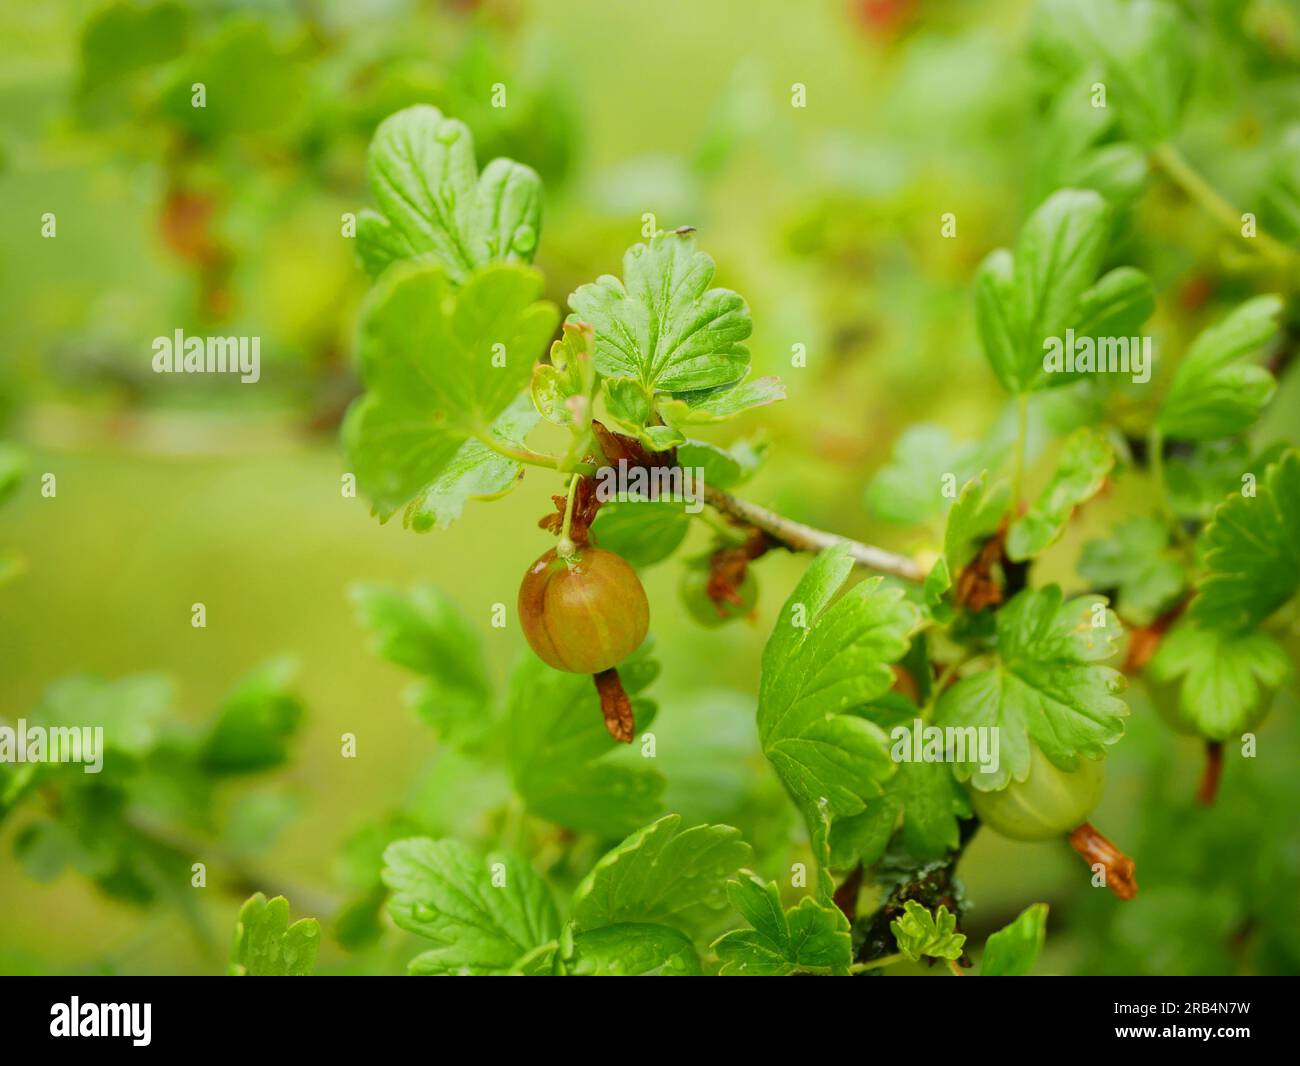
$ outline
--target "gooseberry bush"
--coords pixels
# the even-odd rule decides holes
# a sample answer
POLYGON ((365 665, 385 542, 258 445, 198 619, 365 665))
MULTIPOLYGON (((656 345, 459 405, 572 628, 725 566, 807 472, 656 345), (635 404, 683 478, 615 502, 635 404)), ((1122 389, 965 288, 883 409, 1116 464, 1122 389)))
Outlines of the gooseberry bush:
MULTIPOLYGON (((356 600, 384 655, 420 673, 419 710, 446 742, 505 765, 524 816, 600 836, 630 834, 592 864, 563 909, 526 857, 505 848, 485 854, 453 839, 399 838, 386 845, 381 876, 393 922, 431 944, 410 966, 421 974, 859 974, 923 957, 969 967, 957 859, 979 828, 1025 843, 1065 837, 1086 862, 1077 875, 1126 902, 1138 892, 1137 863, 1088 821, 1105 788, 1105 756, 1124 737, 1126 676, 1143 675, 1175 728, 1204 738, 1208 759, 1200 798, 1211 804, 1225 745, 1252 735, 1290 671, 1273 628, 1300 586, 1300 452, 1282 446, 1252 457, 1218 481, 1194 473, 1209 451, 1237 447, 1276 388, 1260 358, 1277 351, 1282 298, 1249 294, 1161 369, 1159 397, 1130 412, 1131 394, 1098 378, 1090 417, 1058 442, 1054 470, 1036 494, 1025 493, 1029 401, 1038 394, 1087 378, 1095 363, 1052 366, 1043 357, 1056 337, 1096 350, 1141 332, 1157 298, 1148 276, 1110 256, 1124 193, 1102 187, 1116 169, 1092 159, 1036 206, 1010 248, 991 252, 972 278, 979 337, 991 371, 1014 399, 1019 417, 1010 448, 962 457, 971 473, 908 486, 910 493, 952 500, 934 549, 905 557, 800 524, 732 494, 762 457, 696 440, 697 431, 784 399, 780 380, 750 375, 751 310, 739 293, 721 287, 690 226, 652 232, 626 252, 620 270, 574 290, 563 321, 530 263, 541 239, 541 181, 527 167, 499 158, 478 172, 469 128, 429 106, 398 111, 377 128, 368 162, 375 207, 359 220, 358 253, 375 282, 360 318, 358 352, 365 388, 342 431, 351 466, 376 515, 421 531, 452 522, 468 502, 549 481, 539 499, 540 528, 556 538, 521 579, 517 620, 535 656, 518 665, 498 719, 475 639, 460 611, 429 587, 408 594, 363 587, 356 600), (814 869, 791 872, 802 898, 787 908, 780 885, 752 874, 753 849, 735 828, 661 817, 653 760, 618 757, 619 741, 653 755, 655 708, 646 693, 659 669, 647 631, 665 604, 648 603, 636 570, 673 554, 693 518, 708 524, 714 547, 686 565, 682 593, 690 618, 719 627, 752 610, 763 556, 777 549, 815 553, 781 609, 763 655, 755 719, 762 751, 805 824, 814 869), (1146 478, 1151 506, 1085 547, 1078 569, 1090 591, 1069 596, 1035 567, 1080 509, 1122 478, 1146 478), (997 736, 999 759, 941 738, 939 758, 900 757, 897 727, 930 737, 997 736), (1166 467, 1173 460, 1216 507, 1191 516, 1171 498, 1166 467), (670 477, 698 471, 705 509, 692 516, 670 477), (641 488, 603 491, 637 471, 641 488)), ((1105 56, 1120 123, 1094 152, 1155 161, 1185 179, 1175 148, 1179 70, 1144 85, 1117 79, 1125 56, 1105 56)), ((1047 907, 1027 899, 1024 912, 983 947, 984 974, 1028 973, 1043 941, 1047 907)), ((908 440, 871 491, 889 500, 889 478, 907 483, 917 449, 908 440)), ((1163 8, 1154 7, 1145 48, 1166 47, 1163 8)), ((1295 252, 1269 243, 1259 253, 1294 267, 1295 252)))

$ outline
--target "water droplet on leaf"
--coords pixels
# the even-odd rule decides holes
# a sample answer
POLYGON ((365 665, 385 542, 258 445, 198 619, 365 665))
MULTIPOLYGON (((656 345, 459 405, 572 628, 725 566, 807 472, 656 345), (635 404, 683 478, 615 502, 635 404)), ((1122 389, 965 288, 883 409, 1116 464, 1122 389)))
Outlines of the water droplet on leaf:
POLYGON ((528 225, 521 225, 514 232, 511 242, 511 248, 516 252, 526 255, 532 252, 537 242, 537 235, 533 227, 528 225))

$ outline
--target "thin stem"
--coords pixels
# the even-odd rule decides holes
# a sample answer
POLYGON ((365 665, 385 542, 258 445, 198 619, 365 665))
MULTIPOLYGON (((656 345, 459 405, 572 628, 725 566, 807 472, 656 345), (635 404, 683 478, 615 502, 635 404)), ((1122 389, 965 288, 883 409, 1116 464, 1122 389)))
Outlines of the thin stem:
POLYGON ((964 656, 955 660, 946 667, 932 684, 930 694, 924 705, 919 712, 922 719, 928 721, 931 714, 943 690, 956 674, 959 669, 973 658, 973 656, 964 656))
POLYGON ((1020 393, 1017 397, 1017 432, 1014 455, 1013 496, 1013 505, 1017 512, 1022 497, 1026 450, 1027 446, 1029 393, 1020 393))
POLYGON ((925 576, 918 564, 911 558, 806 525, 784 517, 774 512, 720 490, 706 486, 704 493, 705 502, 720 512, 762 531, 789 550, 797 551, 818 552, 837 545, 847 545, 853 561, 863 567, 919 583, 925 576))
POLYGON ((1162 431, 1154 425, 1148 433, 1148 459, 1160 513, 1177 542, 1181 545, 1186 542, 1186 534, 1169 501, 1165 473, 1163 451, 1164 441, 1162 431))
POLYGON ((577 486, 581 480, 583 475, 575 473, 571 478, 568 490, 561 532, 556 551, 558 556, 563 559, 569 559, 576 553, 576 546, 571 537, 571 531, 577 486))
POLYGON ((1177 186, 1201 206, 1203 210, 1245 243, 1276 264, 1285 265, 1295 257, 1295 253, 1282 243, 1257 230, 1255 238, 1246 237, 1241 233, 1242 214, 1219 193, 1186 159, 1172 143, 1165 143, 1153 151, 1153 160, 1177 186))
MULTIPOLYGON (((495 452, 522 464, 557 470, 563 469, 561 461, 556 456, 535 451, 503 441, 487 430, 480 430, 473 434, 475 438, 495 452)), ((572 471, 586 474, 593 473, 595 468, 590 464, 584 462, 571 464, 572 471)))
POLYGON ((523 804, 517 797, 513 797, 507 805, 505 810, 500 837, 500 843, 502 847, 511 849, 518 853, 523 853, 525 812, 523 804))
POLYGON ((131 830, 155 844, 214 865, 224 876, 219 883, 231 894, 240 900, 260 890, 268 896, 286 896, 296 909, 300 907, 308 914, 326 920, 338 910, 340 904, 331 894, 303 885, 286 882, 271 874, 245 865, 242 859, 218 843, 195 837, 162 821, 143 809, 134 808, 127 812, 126 822, 131 830))
POLYGON ((885 968, 906 960, 908 958, 901 952, 899 952, 866 962, 851 964, 850 973, 860 973, 875 969, 885 968))

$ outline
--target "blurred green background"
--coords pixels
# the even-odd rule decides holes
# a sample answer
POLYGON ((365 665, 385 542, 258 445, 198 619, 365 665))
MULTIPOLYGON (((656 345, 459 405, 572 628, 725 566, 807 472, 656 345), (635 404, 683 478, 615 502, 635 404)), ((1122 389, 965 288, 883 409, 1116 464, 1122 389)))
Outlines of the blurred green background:
MULTIPOLYGON (((0 435, 26 454, 26 477, 0 516, 0 549, 21 559, 23 573, 0 590, 0 714, 10 721, 38 706, 50 684, 70 675, 165 674, 179 722, 204 722, 239 679, 280 653, 294 657, 304 717, 284 767, 222 786, 214 800, 223 845, 290 892, 296 913, 341 897, 339 850, 353 832, 399 806, 466 837, 488 833, 503 786, 442 754, 402 697, 410 677, 375 656, 346 596, 353 581, 434 582, 478 625, 497 678, 524 648, 517 629, 489 627, 492 604, 513 604, 520 575, 550 541, 535 525, 557 484, 534 470, 505 501, 472 505, 451 529, 420 535, 370 519, 364 501, 341 496, 337 423, 352 394, 351 333, 366 283, 340 221, 366 204, 364 150, 376 122, 409 102, 432 102, 471 125, 481 161, 505 153, 537 167, 548 188, 539 263, 552 301, 618 264, 650 212, 663 229, 688 223, 752 310, 754 372, 782 374, 789 401, 749 415, 720 439, 762 435, 770 461, 744 494, 806 521, 908 552, 934 543, 933 524, 887 524, 867 506, 867 486, 906 425, 925 420, 970 440, 997 425, 1005 402, 974 341, 970 278, 986 251, 1008 241, 1051 177, 1040 151, 1047 97, 1031 48, 1035 13, 1030 2, 684 0, 629 5, 606 0, 73 3, 8 5, 0 21, 0 196, 4 241, 0 264, 0 435), (152 338, 175 331, 261 336, 259 384, 151 373, 152 338), (205 80, 214 111, 197 119, 187 100, 190 83, 205 80), (957 214, 958 240, 940 238, 941 213, 957 214), (358 758, 340 758, 342 733, 357 735, 358 758), (190 626, 192 603, 207 604, 207 628, 190 626), (489 107, 493 84, 507 86, 507 108, 489 107), (792 84, 806 85, 807 108, 791 107, 792 84), (43 474, 57 475, 57 497, 41 496, 43 474), (806 346, 807 368, 790 367, 794 345, 806 346), (56 215, 57 237, 42 237, 44 213, 56 215)), ((1142 896, 1123 910, 1096 892, 1065 845, 1014 845, 981 832, 962 863, 975 937, 999 927, 1035 899, 1054 905, 1042 972, 1300 971, 1295 705, 1287 695, 1263 728, 1258 768, 1230 759, 1221 804, 1208 814, 1189 805, 1201 750, 1162 728, 1135 687, 1130 735, 1108 761, 1110 788, 1095 821, 1137 857, 1142 896), (1281 911, 1244 964, 1233 948, 1257 936, 1256 906, 1281 911)), ((669 781, 684 813, 728 811, 776 868, 803 845, 752 737, 759 654, 777 608, 807 561, 777 553, 763 561, 756 621, 710 632, 688 622, 676 600, 679 558, 645 572, 663 673, 656 685, 661 735, 717 747, 717 782, 669 781)), ((211 887, 181 907, 139 907, 101 892, 70 869, 15 859, 23 812, 0 822, 0 971, 219 972, 238 896, 211 887)), ((1293 3, 1184 4, 1201 36, 1187 147, 1229 193, 1248 194, 1300 109, 1300 14, 1293 3)), ((1151 273, 1161 296, 1156 345, 1178 344, 1251 287, 1221 263, 1215 229, 1175 192, 1152 179, 1135 192, 1123 255, 1151 273)), ((1079 546, 1138 501, 1120 492, 1070 532, 1044 571, 1070 585, 1079 546)), ((396 972, 404 946, 390 939, 353 955, 327 943, 323 968, 396 972)), ((1295 434, 1300 387, 1292 373, 1259 437, 1295 434)))

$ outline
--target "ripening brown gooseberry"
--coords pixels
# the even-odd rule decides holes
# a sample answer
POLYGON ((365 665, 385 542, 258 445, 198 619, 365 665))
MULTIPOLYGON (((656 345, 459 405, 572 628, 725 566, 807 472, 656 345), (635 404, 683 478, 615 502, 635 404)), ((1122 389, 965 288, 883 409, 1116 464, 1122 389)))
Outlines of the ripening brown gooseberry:
POLYGON ((526 571, 518 596, 519 615, 526 639, 539 658, 556 669, 576 673, 597 674, 618 664, 642 644, 649 628, 649 605, 636 571, 619 555, 600 549, 582 546, 565 559, 554 549, 547 551, 526 571))

